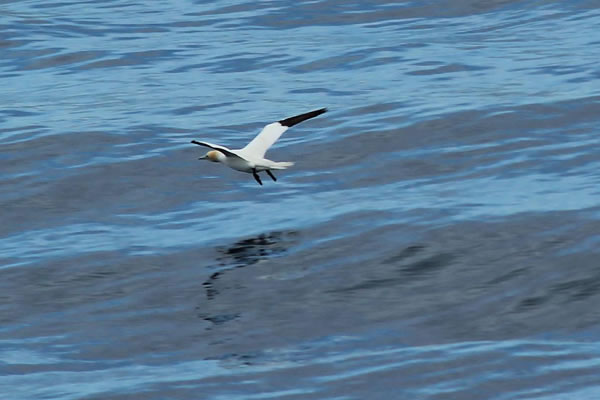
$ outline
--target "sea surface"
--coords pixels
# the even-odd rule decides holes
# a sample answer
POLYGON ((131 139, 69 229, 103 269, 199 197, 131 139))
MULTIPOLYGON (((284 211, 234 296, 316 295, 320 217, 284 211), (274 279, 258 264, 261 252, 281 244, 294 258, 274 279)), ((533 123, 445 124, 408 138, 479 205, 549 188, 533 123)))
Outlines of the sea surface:
POLYGON ((600 399, 600 3, 590 0, 340 1, 336 0, 282 1, 4 0, 0 2, 0 392, 1 400, 318 399, 560 400, 600 399), (242 148, 265 124, 323 107, 329 112, 289 129, 266 155, 275 161, 295 161, 295 166, 258 185, 250 175, 197 159, 207 150, 189 143, 193 139, 242 148))

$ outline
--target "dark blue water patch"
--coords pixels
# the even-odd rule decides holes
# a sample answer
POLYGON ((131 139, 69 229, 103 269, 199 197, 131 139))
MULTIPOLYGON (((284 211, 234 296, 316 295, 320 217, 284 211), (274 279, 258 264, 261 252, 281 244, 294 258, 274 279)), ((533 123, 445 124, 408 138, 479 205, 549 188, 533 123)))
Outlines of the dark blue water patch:
MULTIPOLYGON (((65 1, 61 2, 50 2, 42 4, 37 4, 33 5, 33 8, 44 9, 44 8, 51 9, 65 7, 72 6, 78 3, 79 2, 68 1, 65 1)), ((89 3, 94 3, 91 1, 83 1, 82 4, 89 3)))
POLYGON ((365 49, 358 52, 353 51, 349 53, 341 55, 332 56, 305 64, 301 65, 295 66, 289 71, 296 73, 306 73, 315 69, 322 70, 336 70, 341 67, 346 68, 350 68, 355 63, 363 60, 365 49))
POLYGON ((170 73, 182 73, 198 69, 220 74, 227 73, 237 72, 262 71, 274 67, 290 63, 295 58, 283 54, 266 57, 262 54, 258 53, 239 53, 235 54, 230 54, 226 56, 219 56, 211 58, 209 61, 184 66, 169 70, 170 73))
POLYGON ((46 47, 41 49, 29 49, 25 48, 19 49, 12 49, 7 52, 8 56, 5 63, 5 66, 10 67, 10 70, 15 71, 25 70, 33 61, 32 60, 39 58, 45 59, 55 57, 50 55, 58 54, 62 49, 53 47, 46 47))
POLYGON ((204 63, 199 63, 188 65, 183 66, 166 71, 166 72, 175 74, 188 72, 190 71, 197 70, 201 70, 210 68, 211 64, 210 63, 202 62, 204 63))
POLYGON ((83 63, 99 58, 103 57, 108 53, 101 51, 80 51, 72 53, 63 53, 48 57, 39 58, 32 62, 26 64, 18 69, 27 70, 33 70, 50 68, 51 69, 83 63))
POLYGON ((210 63, 209 69, 214 73, 244 72, 258 70, 264 70, 288 64, 292 59, 286 55, 273 55, 268 58, 264 58, 264 56, 260 54, 256 54, 248 57, 236 57, 224 59, 214 63, 210 63))
POLYGON ((4 110, 0 110, 0 119, 4 119, 3 116, 10 117, 28 117, 33 116, 39 114, 39 113, 21 110, 13 109, 2 109, 4 110))
POLYGON ((340 90, 335 90, 323 87, 318 88, 296 89, 290 91, 291 95, 296 93, 301 94, 310 94, 315 93, 313 94, 322 93, 327 94, 333 96, 350 96, 355 95, 359 93, 358 91, 340 90))
POLYGON ((226 106, 229 106, 237 103, 234 102, 227 102, 223 103, 219 103, 202 105, 192 106, 188 106, 176 109, 169 112, 178 115, 185 115, 205 111, 205 110, 216 109, 226 106))
POLYGON ((600 78, 600 73, 595 73, 593 77, 585 76, 587 77, 582 77, 572 78, 567 80, 568 83, 579 84, 585 84, 589 82, 592 77, 592 79, 596 79, 600 78))
POLYGON ((296 63, 290 70, 290 72, 297 73, 304 73, 315 70, 325 71, 342 70, 358 70, 371 67, 400 63, 406 60, 402 55, 403 51, 402 44, 397 47, 392 47, 386 46, 375 48, 365 48, 358 50, 354 50, 332 56, 331 55, 305 63, 296 63))
POLYGON ((106 68, 130 66, 145 66, 159 62, 162 60, 169 60, 177 56, 178 52, 177 50, 171 50, 164 49, 160 50, 152 50, 126 53, 122 54, 117 58, 111 58, 103 60, 91 62, 77 68, 81 70, 87 70, 101 68, 106 68))
MULTIPOLYGON (((509 160, 514 157, 518 159, 528 147, 532 151, 559 151, 560 147, 565 155, 569 153, 577 154, 577 148, 588 146, 588 141, 593 139, 593 131, 589 124, 596 119, 596 98, 591 98, 586 100, 581 100, 542 104, 533 104, 516 107, 455 113, 424 121, 406 125, 387 131, 368 131, 344 129, 345 135, 327 136, 339 143, 343 142, 348 154, 352 154, 357 157, 366 156, 371 153, 386 157, 386 162, 400 162, 406 159, 407 154, 400 158, 390 153, 395 147, 398 151, 409 152, 416 146, 420 149, 419 158, 426 147, 436 154, 442 149, 459 148, 463 147, 468 156, 460 156, 464 167, 468 168, 469 163, 474 160, 472 155, 481 154, 492 158, 509 160), (577 121, 577 128, 569 121, 577 121), (504 155, 498 149, 506 148, 504 155)), ((350 112, 355 117, 362 114, 363 126, 373 129, 378 121, 377 117, 384 112, 389 115, 385 121, 395 121, 393 114, 401 114, 396 118, 403 121, 402 110, 405 104, 399 103, 374 104, 363 109, 355 109, 350 112), (372 111, 375 118, 369 116, 372 111)), ((434 158, 445 158, 449 151, 445 151, 434 158)))
POLYGON ((102 36, 106 34, 105 29, 98 29, 94 22, 82 21, 74 21, 67 19, 59 18, 61 19, 56 19, 46 26, 37 29, 46 31, 44 33, 49 36, 63 39, 78 38, 88 38, 96 36, 102 36), (89 24, 94 27, 90 29, 89 24))
POLYGON ((454 63, 441 66, 437 68, 422 70, 417 70, 408 72, 407 74, 412 75, 429 75, 444 74, 460 72, 476 71, 480 71, 492 68, 491 67, 468 65, 454 63))
POLYGON ((0 137, 5 145, 14 144, 20 142, 25 142, 31 139, 36 137, 45 135, 49 133, 49 130, 47 126, 35 125, 22 125, 17 127, 5 129, 0 129, 0 137))
MULTIPOLYGON (((185 28, 190 29, 194 28, 217 27, 221 29, 224 24, 230 19, 226 18, 217 18, 203 19, 199 20, 195 18, 189 19, 191 20, 176 21, 164 24, 163 26, 168 27, 179 29, 180 28, 185 28)), ((193 46, 205 46, 201 44, 190 44, 191 48, 196 48, 193 46)))
POLYGON ((314 26, 325 25, 332 26, 377 23, 384 21, 397 21, 402 22, 425 17, 431 19, 461 17, 491 12, 493 10, 510 9, 511 5, 520 3, 516 0, 510 0, 486 2, 485 5, 473 0, 463 0, 465 1, 454 2, 451 7, 438 7, 426 2, 413 2, 409 5, 403 3, 391 5, 384 3, 370 3, 367 7, 363 4, 341 4, 335 1, 324 1, 316 3, 295 4, 293 7, 281 8, 266 15, 260 15, 248 20, 248 24, 271 29, 295 29, 306 26, 314 26))
POLYGON ((557 285, 553 288, 552 292, 557 292, 565 295, 566 297, 565 301, 568 302, 585 300, 600 293, 600 271, 596 271, 596 274, 585 278, 571 280, 557 285))
MULTIPOLYGON (((251 247, 241 246, 239 255, 250 249, 258 252, 259 262, 253 257, 240 260, 240 267, 226 270, 209 281, 210 296, 199 307, 202 319, 218 321, 214 335, 233 335, 241 323, 250 335, 253 329, 260 331, 272 323, 296 338, 307 324, 312 327, 309 336, 323 334, 327 328, 348 333, 353 327, 394 321, 401 325, 408 323, 438 328, 428 333, 453 340, 463 340, 469 337, 501 337, 524 333, 535 334, 550 328, 558 331, 580 329, 579 324, 557 326, 545 312, 564 304, 562 293, 582 283, 585 295, 596 296, 593 261, 585 256, 568 257, 570 262, 579 260, 582 274, 591 274, 591 280, 563 281, 569 273, 561 269, 565 258, 555 259, 557 250, 571 246, 573 242, 553 240, 538 246, 534 232, 548 220, 543 216, 533 216, 521 222, 516 218, 507 223, 534 236, 525 241, 522 235, 514 238, 504 222, 445 228, 421 236, 418 244, 407 242, 405 237, 395 240, 400 232, 393 226, 371 230, 360 239, 345 237, 300 251, 296 250, 275 257, 259 251, 277 244, 267 239, 250 239, 251 247), (345 248, 358 250, 353 257, 339 258, 345 248), (373 297, 386 307, 369 307, 373 297), (312 304, 329 304, 329 309, 313 309, 312 304), (320 318, 333 320, 321 329, 320 318), (368 252, 377 243, 378 253, 368 252), (533 252, 538 254, 534 259, 527 255, 533 252), (359 261, 355 256, 366 251, 359 261), (411 302, 402 302, 402 298, 410 298, 411 302), (266 302, 277 303, 276 309, 266 302), (550 290, 550 298, 543 293, 550 290), (281 326, 280 318, 287 322, 281 326), (327 263, 331 258, 337 262, 327 263)), ((582 315, 568 317, 571 321, 591 319, 580 327, 594 324, 591 308, 582 315)), ((560 235, 568 235, 577 230, 577 223, 573 222, 560 235)), ((307 232, 301 232, 296 238, 300 243, 307 232)))
POLYGON ((595 70, 595 66, 591 65, 579 65, 575 66, 571 65, 549 65, 536 68, 527 68, 523 71, 528 71, 534 74, 539 74, 541 75, 546 74, 558 76, 567 75, 580 74, 584 73, 591 72, 595 70))
MULTIPOLYGON (((215 8, 207 11, 195 12, 188 13, 187 15, 194 16, 207 16, 224 14, 228 15, 231 14, 249 12, 254 13, 260 10, 264 9, 268 9, 272 7, 272 2, 266 2, 258 4, 247 2, 241 2, 240 4, 221 6, 217 4, 215 8)), ((203 7, 208 3, 202 2, 203 7)), ((217 1, 213 1, 213 3, 218 3, 217 1)))
POLYGON ((14 40, 0 39, 0 48, 5 49, 10 49, 16 47, 20 47, 30 43, 30 41, 24 40, 14 40))

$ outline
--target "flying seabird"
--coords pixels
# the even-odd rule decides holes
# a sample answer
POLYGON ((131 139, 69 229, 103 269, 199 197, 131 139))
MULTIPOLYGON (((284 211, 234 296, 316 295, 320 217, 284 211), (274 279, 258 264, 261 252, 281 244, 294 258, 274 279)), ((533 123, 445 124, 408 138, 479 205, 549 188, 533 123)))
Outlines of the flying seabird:
POLYGON ((211 148, 204 156, 199 158, 222 163, 233 169, 248 173, 252 173, 257 182, 261 185, 263 184, 257 172, 265 171, 275 181, 277 180, 271 171, 285 169, 293 165, 293 162, 274 162, 263 157, 267 151, 287 129, 299 123, 327 112, 326 108, 316 110, 288 118, 266 125, 256 137, 242 149, 232 150, 224 146, 217 145, 202 141, 192 140, 191 143, 211 148))

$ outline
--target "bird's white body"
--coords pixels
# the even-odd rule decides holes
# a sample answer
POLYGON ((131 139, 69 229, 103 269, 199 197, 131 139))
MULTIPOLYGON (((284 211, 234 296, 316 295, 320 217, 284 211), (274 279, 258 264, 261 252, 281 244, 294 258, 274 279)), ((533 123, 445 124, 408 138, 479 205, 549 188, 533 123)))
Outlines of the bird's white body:
POLYGON ((252 173, 257 182, 262 185, 262 183, 257 173, 264 171, 274 180, 277 180, 270 171, 285 169, 293 165, 293 162, 277 162, 264 158, 266 152, 288 128, 305 120, 319 115, 327 111, 325 108, 307 113, 299 115, 266 125, 256 137, 242 149, 233 150, 224 146, 192 140, 192 143, 211 148, 201 159, 207 159, 214 162, 220 162, 235 170, 248 173, 252 173))
POLYGON ((254 171, 259 172, 274 169, 285 169, 293 165, 293 162, 277 162, 264 158, 259 158, 247 153, 243 149, 233 150, 228 149, 223 146, 219 146, 236 156, 228 156, 219 150, 214 150, 207 153, 211 153, 207 158, 212 161, 220 162, 235 170, 248 173, 252 173, 254 171))

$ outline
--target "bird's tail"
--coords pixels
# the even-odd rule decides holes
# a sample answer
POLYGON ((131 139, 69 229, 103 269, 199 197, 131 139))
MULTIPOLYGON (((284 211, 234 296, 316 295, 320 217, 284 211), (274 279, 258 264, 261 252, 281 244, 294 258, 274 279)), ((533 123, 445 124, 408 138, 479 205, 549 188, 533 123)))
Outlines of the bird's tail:
POLYGON ((270 167, 270 169, 274 169, 278 170, 285 169, 294 165, 294 162, 273 162, 273 163, 270 167))

